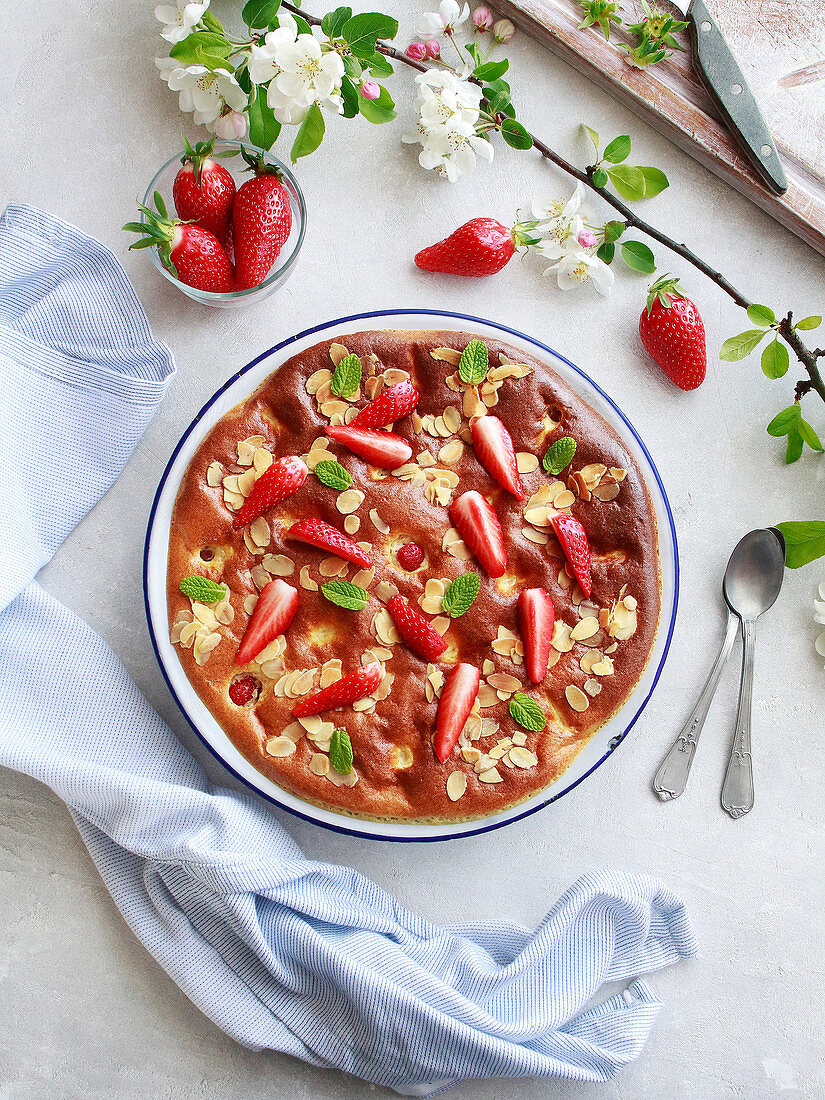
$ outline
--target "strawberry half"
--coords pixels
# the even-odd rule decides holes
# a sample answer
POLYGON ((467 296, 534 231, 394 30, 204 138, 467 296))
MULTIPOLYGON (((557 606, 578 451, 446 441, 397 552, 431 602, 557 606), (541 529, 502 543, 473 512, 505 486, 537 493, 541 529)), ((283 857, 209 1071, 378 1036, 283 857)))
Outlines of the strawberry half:
POLYGON ((506 567, 506 554, 502 530, 494 509, 478 491, 472 490, 463 494, 453 502, 450 508, 450 516, 461 537, 490 577, 497 578, 504 574, 506 567))
POLYGON ((555 610, 550 596, 544 588, 533 588, 521 591, 518 601, 518 617, 525 653, 525 662, 529 678, 535 685, 540 683, 546 678, 555 623, 555 610))
POLYGON ((414 409, 420 398, 420 393, 408 379, 404 381, 388 387, 376 398, 361 409, 351 424, 359 428, 379 428, 397 421, 414 409))
POLYGON ((518 499, 523 501, 524 497, 512 436, 499 418, 488 414, 472 421, 472 436, 473 448, 477 458, 495 480, 518 499))
POLYGON ((395 434, 370 428, 355 427, 351 425, 329 426, 325 430, 327 435, 372 465, 384 469, 392 470, 404 465, 412 457, 412 447, 402 438, 395 434))
POLYGON ((297 591, 282 580, 276 578, 269 582, 261 591, 238 649, 236 660, 238 664, 243 665, 254 659, 267 645, 286 630, 294 617, 298 607, 299 595, 297 591))
POLYGON ((430 662, 436 661, 448 647, 444 639, 425 617, 411 607, 409 603, 401 596, 396 594, 387 602, 387 608, 404 643, 419 657, 430 662))
POLYGON ((341 531, 329 524, 317 518, 308 518, 297 522, 291 526, 287 532, 287 537, 316 547, 353 563, 364 569, 372 568, 372 560, 357 544, 341 531))
POLYGON ((488 276, 497 273, 509 262, 515 251, 514 232, 495 220, 488 218, 476 218, 462 225, 445 239, 418 252, 414 261, 418 267, 428 271, 476 277, 488 276))
POLYGON ((437 725, 434 743, 434 751, 439 761, 443 763, 448 759, 470 714, 480 687, 480 672, 474 665, 463 663, 456 666, 447 677, 442 690, 437 711, 437 725))
POLYGON ((308 473, 308 467, 299 456, 286 456, 273 462, 256 481, 249 495, 233 520, 233 529, 239 529, 262 515, 278 502, 294 494, 304 482, 308 473))
POLYGON ((670 379, 681 389, 687 391, 697 388, 704 380, 706 372, 706 342, 703 322, 696 306, 684 293, 677 280, 666 275, 651 286, 646 305, 640 316, 639 325, 640 338, 645 348, 670 379))
POLYGON ((358 669, 316 693, 301 700, 293 707, 291 713, 296 718, 307 717, 348 705, 368 696, 377 688, 383 677, 383 670, 380 664, 374 663, 358 669))
POLYGON ((586 598, 590 597, 592 588, 591 573, 591 554, 586 532, 578 519, 568 513, 556 513, 551 518, 551 524, 559 540, 570 567, 586 598))

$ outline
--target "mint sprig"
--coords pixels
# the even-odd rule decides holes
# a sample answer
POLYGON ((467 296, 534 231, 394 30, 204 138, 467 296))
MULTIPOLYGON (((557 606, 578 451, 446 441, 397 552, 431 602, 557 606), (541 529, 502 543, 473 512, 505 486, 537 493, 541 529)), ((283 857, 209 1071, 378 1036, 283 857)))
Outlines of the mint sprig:
POLYGON ((354 354, 349 354, 343 358, 335 368, 330 385, 332 393, 345 398, 353 396, 357 391, 361 383, 362 373, 360 358, 354 354))
POLYGON ((447 588, 442 600, 442 610, 452 618, 457 618, 465 614, 473 604, 479 594, 481 581, 479 575, 473 572, 468 572, 454 579, 447 588))
POLYGON ((572 461, 576 451, 576 442, 572 437, 566 436, 558 439, 548 448, 542 460, 543 469, 552 476, 558 476, 572 461))
POLYGON ((353 753, 351 742, 347 731, 342 728, 333 730, 330 741, 329 756, 331 765, 338 774, 347 775, 352 771, 353 753))
POLYGON ((181 580, 179 586, 181 592, 192 600, 205 604, 213 604, 224 598, 228 591, 227 586, 200 575, 191 575, 181 580))
POLYGON ((368 592, 359 586, 345 580, 333 580, 321 585, 322 595, 331 603, 348 610, 360 611, 366 607, 369 597, 368 592))
POLYGON ((462 353, 458 367, 458 371, 461 381, 468 385, 476 385, 482 382, 486 376, 489 364, 489 355, 487 347, 482 341, 475 339, 469 342, 462 353))
POLYGON ((517 724, 532 732, 538 732, 544 729, 546 722, 546 716, 537 702, 532 697, 517 691, 513 696, 508 705, 510 715, 517 724))
POLYGON ((323 484, 331 488, 344 491, 352 485, 352 477, 342 465, 334 460, 322 460, 315 465, 314 473, 323 484))

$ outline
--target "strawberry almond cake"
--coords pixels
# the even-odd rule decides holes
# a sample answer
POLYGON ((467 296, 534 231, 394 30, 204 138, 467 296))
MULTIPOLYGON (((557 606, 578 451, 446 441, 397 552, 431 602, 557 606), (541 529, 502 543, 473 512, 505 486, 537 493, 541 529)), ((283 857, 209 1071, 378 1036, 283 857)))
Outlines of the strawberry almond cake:
POLYGON ((211 428, 183 476, 172 519, 167 580, 170 634, 192 686, 237 748, 265 776, 296 796, 339 813, 382 820, 439 823, 496 814, 542 790, 563 773, 590 738, 621 708, 640 679, 651 653, 660 616, 661 586, 656 520, 640 469, 615 431, 547 365, 497 340, 449 331, 364 331, 319 344, 292 357, 211 428))

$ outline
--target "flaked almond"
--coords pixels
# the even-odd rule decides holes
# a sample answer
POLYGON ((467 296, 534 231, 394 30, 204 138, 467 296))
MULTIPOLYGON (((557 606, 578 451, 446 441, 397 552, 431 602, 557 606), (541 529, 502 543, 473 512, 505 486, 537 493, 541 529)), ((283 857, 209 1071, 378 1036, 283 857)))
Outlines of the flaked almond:
POLYGON ((597 618, 593 616, 586 616, 579 621, 572 629, 570 633, 572 640, 577 641, 589 638, 596 634, 599 629, 599 622, 597 618))
POLYGON ((614 674, 614 665, 612 659, 608 656, 604 656, 601 660, 595 663, 591 666, 590 671, 593 675, 601 677, 612 675, 614 674))
POLYGON ((394 586, 383 580, 379 582, 376 588, 376 596, 381 602, 386 603, 395 595, 398 594, 398 589, 394 586))
POLYGON ((538 460, 537 456, 529 452, 517 452, 516 456, 517 460, 518 471, 523 474, 528 474, 533 472, 538 469, 538 460))
POLYGON ((442 347, 431 350, 430 354, 432 358, 438 361, 443 361, 455 367, 458 367, 461 357, 461 352, 456 349, 442 347))
POLYGON ((598 680, 589 677, 584 684, 584 690, 589 696, 594 697, 598 695, 602 689, 602 686, 598 680))
POLYGON ((443 636, 449 628, 451 620, 448 616, 437 616, 432 621, 430 625, 440 634, 443 636))
POLYGON ((383 534, 389 534, 390 530, 390 526, 384 521, 376 509, 371 509, 369 513, 370 520, 377 530, 383 534))
POLYGON ((521 532, 526 539, 531 542, 538 545, 547 545, 550 540, 549 535, 544 531, 530 527, 522 527, 521 532))
POLYGON ((255 450, 253 458, 253 468, 258 476, 267 470, 274 461, 274 456, 268 449, 260 447, 255 450))
POLYGON ((515 677, 506 673, 495 673, 487 677, 487 683, 498 691, 513 693, 520 690, 522 686, 520 681, 515 677))
POLYGON ((322 753, 315 753, 310 757, 309 765, 310 771, 314 774, 320 776, 324 776, 329 772, 330 765, 328 756, 322 753))
POLYGON ((295 564, 293 560, 287 556, 282 554, 275 555, 271 554, 267 554, 263 559, 262 564, 265 569, 274 576, 291 576, 295 571, 295 564))
POLYGON ((359 570, 351 579, 352 583, 364 589, 368 588, 375 576, 375 567, 370 567, 372 568, 359 570))
POLYGON ((265 517, 259 515, 250 525, 248 531, 254 543, 259 547, 263 548, 267 546, 271 539, 271 533, 269 525, 265 517))
POLYGON ((336 556, 331 556, 321 560, 319 567, 319 571, 322 577, 328 578, 341 577, 345 575, 349 567, 349 563, 336 556))
POLYGON ((364 499, 365 495, 361 490, 350 488, 338 494, 336 501, 336 509, 343 515, 347 515, 356 511, 360 506, 364 499))
POLYGON ((438 461, 448 465, 458 461, 462 456, 464 449, 464 445, 460 439, 453 439, 441 447, 438 453, 438 461))
POLYGON ((329 349, 330 358, 335 366, 337 367, 344 358, 349 354, 346 346, 338 342, 331 342, 329 349))
POLYGON ((580 688, 575 685, 568 685, 565 690, 565 696, 570 707, 575 711, 580 713, 586 711, 589 706, 589 698, 580 688))
POLYGON ((325 383, 330 383, 332 376, 332 372, 328 369, 324 368, 314 372, 307 380, 305 386, 307 393, 311 395, 315 394, 320 386, 325 383))
POLYGON ((386 608, 382 608, 374 614, 371 624, 371 628, 374 633, 383 644, 387 646, 398 644, 401 640, 393 620, 386 608))
POLYGON ((266 752, 271 756, 277 758, 283 758, 292 755, 296 749, 296 745, 289 737, 279 736, 268 739, 265 744, 266 752))
POLYGON ((223 475, 223 468, 219 461, 213 461, 207 469, 207 484, 211 487, 217 487, 221 482, 223 475))
POLYGON ((536 766, 538 762, 538 757, 531 751, 523 747, 515 745, 509 751, 509 757, 511 762, 517 767, 523 769, 528 769, 536 766))
POLYGON ((308 591, 318 591, 319 585, 311 578, 308 566, 303 566, 300 571, 299 576, 299 583, 302 588, 308 591))
POLYGON ((251 614, 258 600, 258 594, 251 594, 246 596, 243 603, 243 609, 247 614, 251 614))
POLYGON ((486 784, 494 784, 503 782, 503 778, 495 766, 494 766, 482 772, 478 776, 479 781, 486 784))
POLYGON ((361 522, 360 517, 354 514, 350 514, 346 516, 344 523, 344 529, 348 534, 352 535, 358 532, 361 522))
POLYGON ((618 496, 620 488, 619 484, 614 482, 599 484, 593 490, 593 496, 602 502, 608 502, 613 500, 618 496))
POLYGON ((553 637, 551 644, 554 649, 561 653, 568 652, 573 648, 573 642, 571 636, 571 630, 569 626, 561 620, 557 620, 555 624, 553 637))
POLYGON ((250 571, 250 575, 253 582, 260 591, 269 583, 272 578, 271 575, 263 565, 259 563, 254 566, 250 571))
POLYGON ((565 488, 554 497, 553 506, 558 510, 563 510, 568 508, 575 503, 575 496, 570 490, 565 488))
POLYGON ((487 708, 495 705, 499 700, 495 689, 482 680, 477 697, 480 708, 487 708))

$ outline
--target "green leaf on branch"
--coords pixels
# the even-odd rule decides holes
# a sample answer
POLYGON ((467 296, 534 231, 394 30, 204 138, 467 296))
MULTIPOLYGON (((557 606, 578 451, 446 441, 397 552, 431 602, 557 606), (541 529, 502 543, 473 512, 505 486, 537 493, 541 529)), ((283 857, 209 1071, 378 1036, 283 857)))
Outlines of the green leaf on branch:
POLYGON ((514 114, 511 103, 511 90, 509 84, 500 78, 484 85, 483 93, 492 114, 507 114, 513 118, 514 114))
POLYGON ((247 0, 242 10, 242 18, 245 24, 251 29, 268 29, 276 26, 281 0, 247 0))
POLYGON ((785 461, 787 465, 795 463, 801 457, 804 447, 804 441, 799 431, 795 428, 788 433, 787 438, 785 461))
POLYGON ((594 169, 592 176, 593 185, 599 188, 603 188, 607 186, 609 182, 608 174, 601 168, 594 169))
POLYGON ((655 259, 651 249, 643 243, 638 241, 628 241, 621 244, 621 254, 624 261, 631 269, 647 274, 653 273, 656 269, 655 259))
POLYGON ((771 420, 766 429, 771 436, 780 437, 787 434, 794 429, 801 417, 801 410, 799 404, 793 404, 780 412, 771 420))
POLYGON ((300 15, 296 13, 291 13, 296 25, 298 34, 312 34, 312 28, 308 21, 300 15))
POLYGON ((776 319, 774 311, 766 306, 757 304, 753 304, 747 307, 747 315, 753 324, 764 327, 767 327, 774 323, 776 319))
POLYGON ((373 76, 379 79, 385 79, 394 75, 394 67, 384 54, 376 51, 370 59, 365 59, 365 63, 373 76))
POLYGON ((611 220, 606 223, 604 227, 604 239, 606 243, 612 243, 619 239, 622 235, 626 227, 626 223, 619 220, 611 220))
POLYGON ((631 150, 631 138, 627 135, 623 135, 613 139, 606 147, 601 159, 608 161, 613 164, 618 164, 626 160, 631 150))
POLYGON ((250 103, 248 108, 249 128, 249 139, 252 144, 266 150, 270 149, 279 136, 281 125, 275 118, 266 98, 266 88, 261 87, 256 89, 254 96, 250 98, 250 103))
POLYGON ((590 139, 595 149, 597 157, 598 159, 600 140, 599 135, 596 131, 585 124, 581 123, 581 127, 590 139))
POLYGON ((738 361, 750 354, 759 344, 766 334, 766 330, 751 329, 725 340, 720 351, 720 359, 727 361, 738 361))
POLYGON ((640 166, 639 170, 644 177, 645 183, 645 189, 644 198, 654 197, 659 194, 669 186, 669 181, 665 173, 661 170, 657 168, 649 166, 640 166))
POLYGON ((192 65, 202 65, 211 70, 222 68, 230 72, 234 68, 227 59, 233 48, 232 44, 221 34, 206 31, 193 33, 174 45, 170 51, 170 56, 185 66, 192 65))
POLYGON ((370 100, 360 95, 358 104, 360 112, 368 121, 374 124, 382 124, 393 120, 396 116, 394 101, 386 87, 382 86, 378 99, 370 100))
POLYGON ((785 459, 787 465, 796 461, 801 457, 805 443, 816 452, 823 452, 823 446, 814 428, 802 418, 800 406, 794 403, 776 415, 767 426, 767 433, 775 437, 787 436, 786 454, 785 459))
POLYGON ((223 35, 224 29, 219 19, 210 11, 206 9, 201 16, 201 22, 207 30, 223 35))
POLYGON ((341 29, 341 35, 358 58, 365 59, 371 58, 376 51, 376 43, 377 39, 388 40, 394 39, 398 31, 398 21, 389 16, 378 13, 360 13, 347 20, 341 29))
POLYGON ((640 169, 629 165, 620 164, 605 169, 615 189, 620 196, 631 201, 645 197, 645 178, 640 169))
POLYGON ((482 80, 494 80, 500 78, 509 69, 509 62, 506 58, 498 61, 490 61, 477 65, 472 75, 477 79, 482 80))
POLYGON ((797 322, 794 328, 799 331, 807 331, 815 329, 822 323, 822 317, 817 315, 812 315, 797 322))
POLYGON ((823 452, 823 446, 814 428, 806 421, 801 416, 796 429, 803 440, 812 450, 819 452, 823 452))
POLYGON ((343 117, 348 118, 356 117, 359 113, 360 107, 359 100, 362 98, 359 93, 358 89, 351 79, 346 75, 342 78, 341 89, 341 93, 343 104, 343 117))
POLYGON ((769 378, 774 380, 784 376, 789 368, 789 354, 786 346, 775 337, 764 349, 761 358, 761 367, 764 374, 769 378))
POLYGON ((825 521, 797 521, 795 522, 783 522, 776 525, 782 534, 786 545, 786 565, 790 568, 799 568, 820 557, 825 556, 825 521))
POLYGON ((300 126, 291 150, 290 157, 293 164, 300 158, 310 154, 318 148, 324 138, 325 128, 323 116, 318 103, 313 103, 310 107, 306 116, 300 126))
POLYGON ((321 27, 324 34, 329 38, 334 39, 340 36, 344 26, 352 17, 352 11, 351 7, 342 7, 337 8, 333 11, 328 13, 322 18, 321 27))
POLYGON ((597 248, 596 256, 606 264, 610 264, 613 260, 615 256, 615 245, 613 242, 605 241, 597 248))
POLYGON ((355 84, 359 83, 363 74, 363 68, 360 62, 351 54, 347 54, 343 59, 345 73, 355 84))
POLYGON ((501 131, 503 139, 507 144, 516 149, 525 150, 531 148, 533 143, 531 138, 525 127, 513 118, 506 118, 501 125, 501 131))

